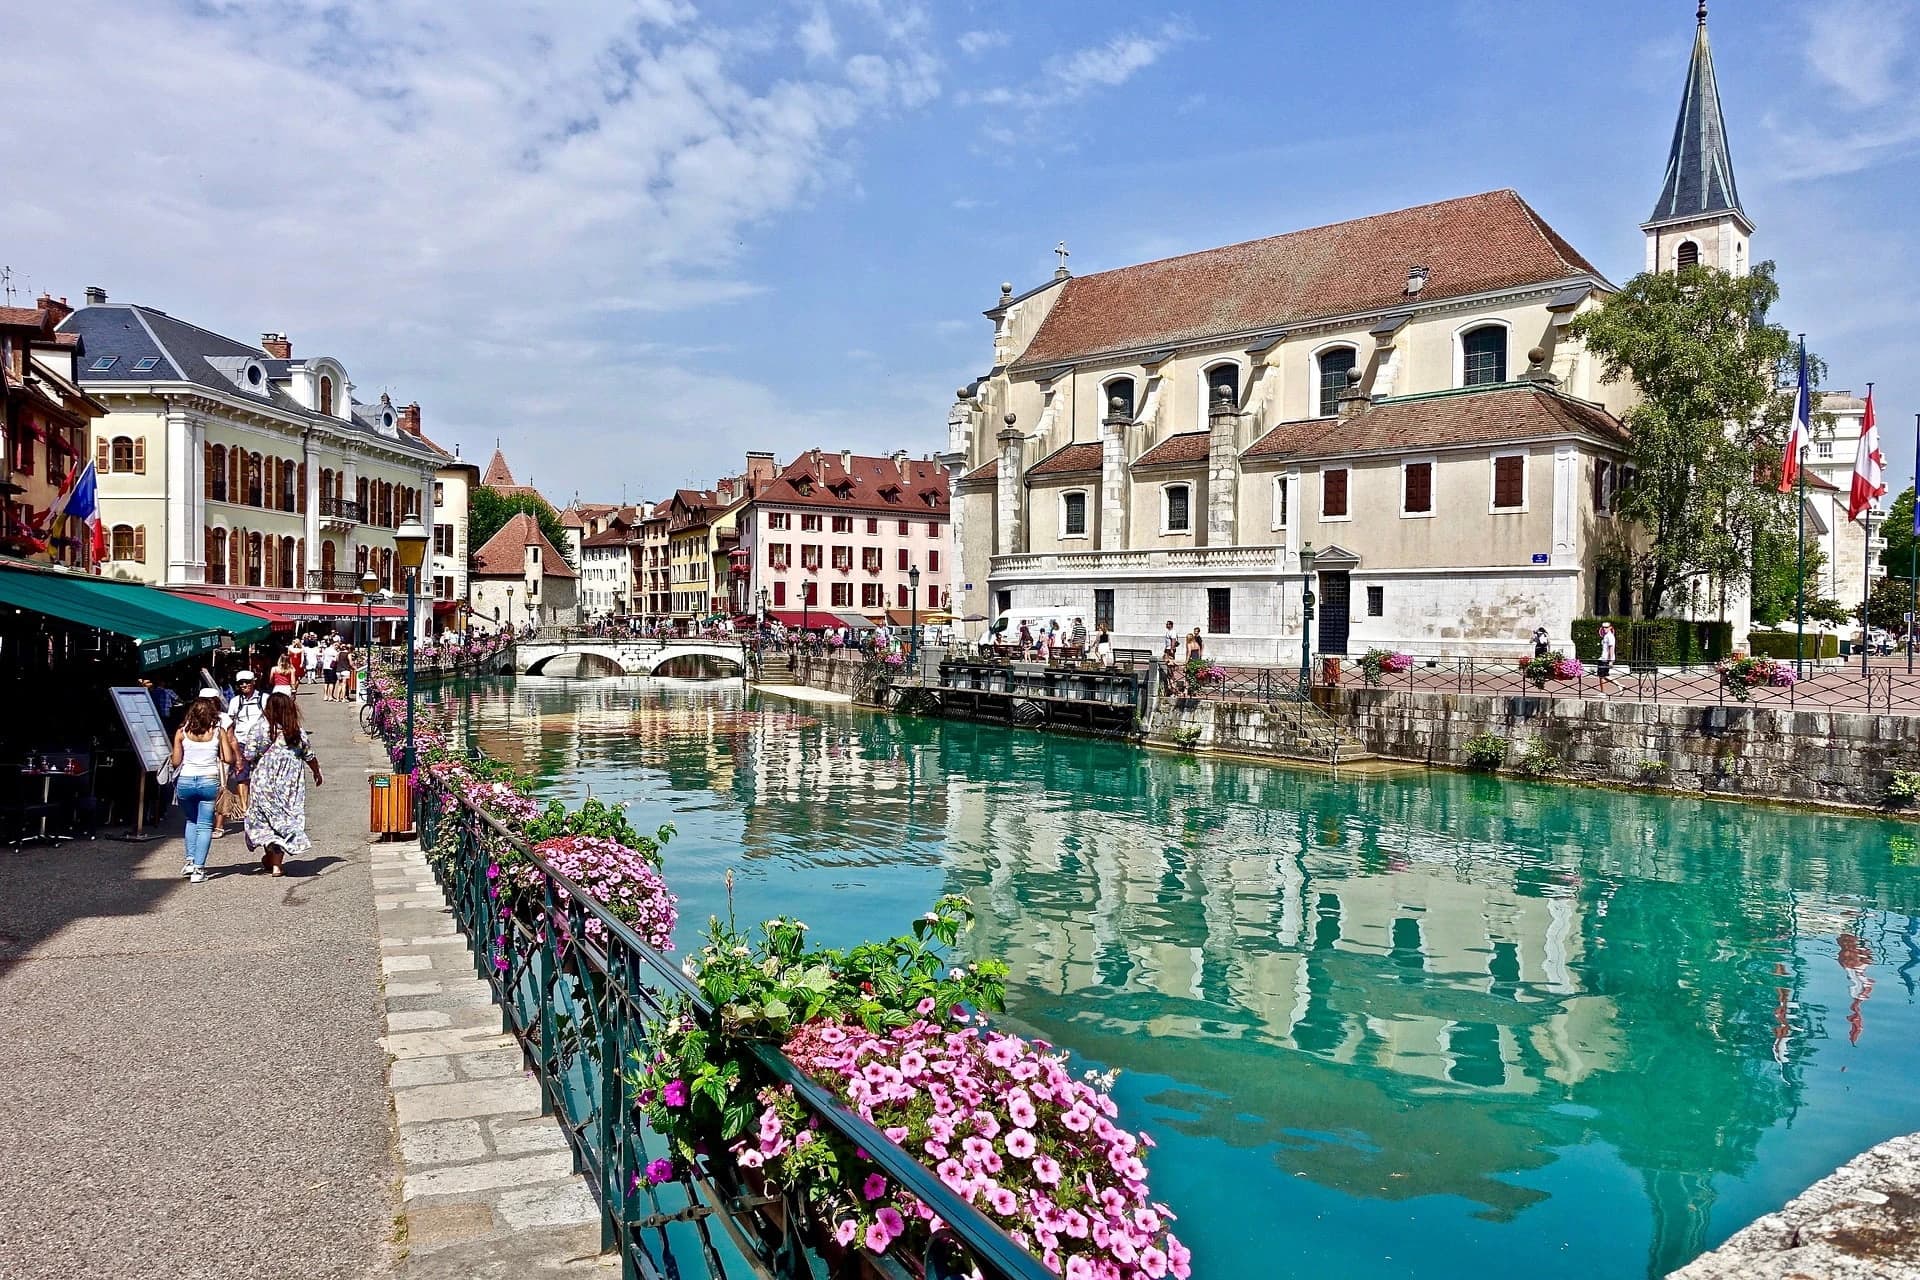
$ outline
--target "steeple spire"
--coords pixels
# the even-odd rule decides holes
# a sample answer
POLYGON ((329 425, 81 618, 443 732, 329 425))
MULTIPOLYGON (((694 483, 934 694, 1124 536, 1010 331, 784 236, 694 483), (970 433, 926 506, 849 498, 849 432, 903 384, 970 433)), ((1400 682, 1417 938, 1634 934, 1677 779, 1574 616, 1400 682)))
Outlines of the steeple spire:
POLYGON ((1708 38, 1706 0, 1700 0, 1697 10, 1697 29, 1686 85, 1672 141, 1664 185, 1648 224, 1734 213, 1747 222, 1737 191, 1708 38))

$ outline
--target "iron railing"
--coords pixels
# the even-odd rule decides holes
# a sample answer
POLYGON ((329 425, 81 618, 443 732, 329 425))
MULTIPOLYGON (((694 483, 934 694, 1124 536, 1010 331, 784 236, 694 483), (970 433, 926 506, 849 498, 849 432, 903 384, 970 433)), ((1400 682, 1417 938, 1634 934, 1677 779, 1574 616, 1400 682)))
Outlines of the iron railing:
POLYGON ((1368 686, 1358 660, 1318 660, 1311 669, 1315 686, 1370 687, 1431 693, 1465 693, 1536 698, 1575 698, 1707 706, 1749 706, 1813 711, 1920 714, 1920 677, 1882 663, 1863 672, 1856 666, 1812 665, 1792 685, 1755 685, 1740 689, 1714 666, 1630 668, 1617 663, 1609 675, 1601 678, 1594 663, 1584 663, 1580 675, 1536 681, 1528 676, 1522 661, 1415 658, 1409 670, 1382 673, 1377 685, 1368 686))
POLYGON ((358 500, 337 498, 322 495, 319 499, 319 513, 321 517, 343 519, 359 523, 364 521, 363 505, 358 500))
MULTIPOLYGON (((715 1010, 682 971, 504 826, 458 797, 435 789, 418 798, 421 838, 483 978, 541 1088, 543 1114, 555 1115, 601 1208, 602 1249, 619 1251, 625 1280, 748 1275, 776 1280, 824 1280, 830 1269, 807 1246, 801 1229, 809 1210, 793 1189, 751 1190, 736 1182, 723 1151, 671 1182, 650 1186, 643 1172, 650 1159, 672 1157, 665 1140, 653 1133, 627 1091, 620 1068, 647 1043, 650 1027, 685 1010, 712 1027, 715 1010), (517 894, 520 910, 505 910, 490 867, 509 848, 531 869, 535 883, 517 894)), ((931 1238, 923 1263, 928 1280, 978 1274, 991 1280, 1046 1280, 1050 1273, 913 1157, 838 1102, 769 1044, 754 1044, 749 1051, 771 1080, 788 1085, 822 1125, 864 1151, 883 1172, 937 1213, 947 1226, 931 1238)), ((912 1273, 891 1255, 860 1255, 870 1275, 910 1280, 912 1273)))

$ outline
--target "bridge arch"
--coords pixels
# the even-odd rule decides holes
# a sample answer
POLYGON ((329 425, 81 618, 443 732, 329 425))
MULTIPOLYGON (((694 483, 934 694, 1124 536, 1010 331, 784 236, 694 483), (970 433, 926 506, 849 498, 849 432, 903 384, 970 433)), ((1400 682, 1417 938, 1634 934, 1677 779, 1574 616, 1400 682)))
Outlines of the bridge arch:
POLYGON ((525 674, 569 678, 595 678, 618 677, 628 674, 625 668, 615 657, 593 650, 566 650, 537 658, 527 666, 525 674))
POLYGON ((745 675, 745 667, 739 656, 734 653, 701 650, 696 651, 668 652, 653 662, 648 674, 664 678, 695 679, 736 678, 745 675))

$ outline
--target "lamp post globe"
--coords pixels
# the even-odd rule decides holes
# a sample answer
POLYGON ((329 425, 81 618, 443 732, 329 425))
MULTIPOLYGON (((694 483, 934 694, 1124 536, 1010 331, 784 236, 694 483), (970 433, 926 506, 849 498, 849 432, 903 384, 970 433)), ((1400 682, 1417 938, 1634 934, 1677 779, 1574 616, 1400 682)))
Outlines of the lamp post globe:
POLYGON ((393 533, 396 563, 407 572, 406 653, 407 727, 401 767, 402 771, 411 774, 416 766, 414 743, 415 705, 415 620, 418 571, 424 560, 430 535, 415 515, 410 515, 393 533))

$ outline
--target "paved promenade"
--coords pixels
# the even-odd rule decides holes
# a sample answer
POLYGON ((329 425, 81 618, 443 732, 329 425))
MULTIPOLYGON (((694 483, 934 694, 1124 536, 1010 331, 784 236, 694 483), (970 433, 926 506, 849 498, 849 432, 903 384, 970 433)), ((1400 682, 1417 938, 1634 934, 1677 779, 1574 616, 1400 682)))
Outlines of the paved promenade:
POLYGON ((177 807, 162 821, 169 838, 135 846, 106 840, 0 851, 0 1275, 13 1280, 84 1276, 331 1278, 386 1274, 394 1262, 399 1179, 390 1123, 373 890, 366 840, 365 746, 354 742, 352 709, 301 698, 327 772, 327 786, 310 792, 311 855, 279 879, 245 872, 254 862, 237 832, 213 844, 207 883, 191 886, 178 873, 184 854, 177 807))

